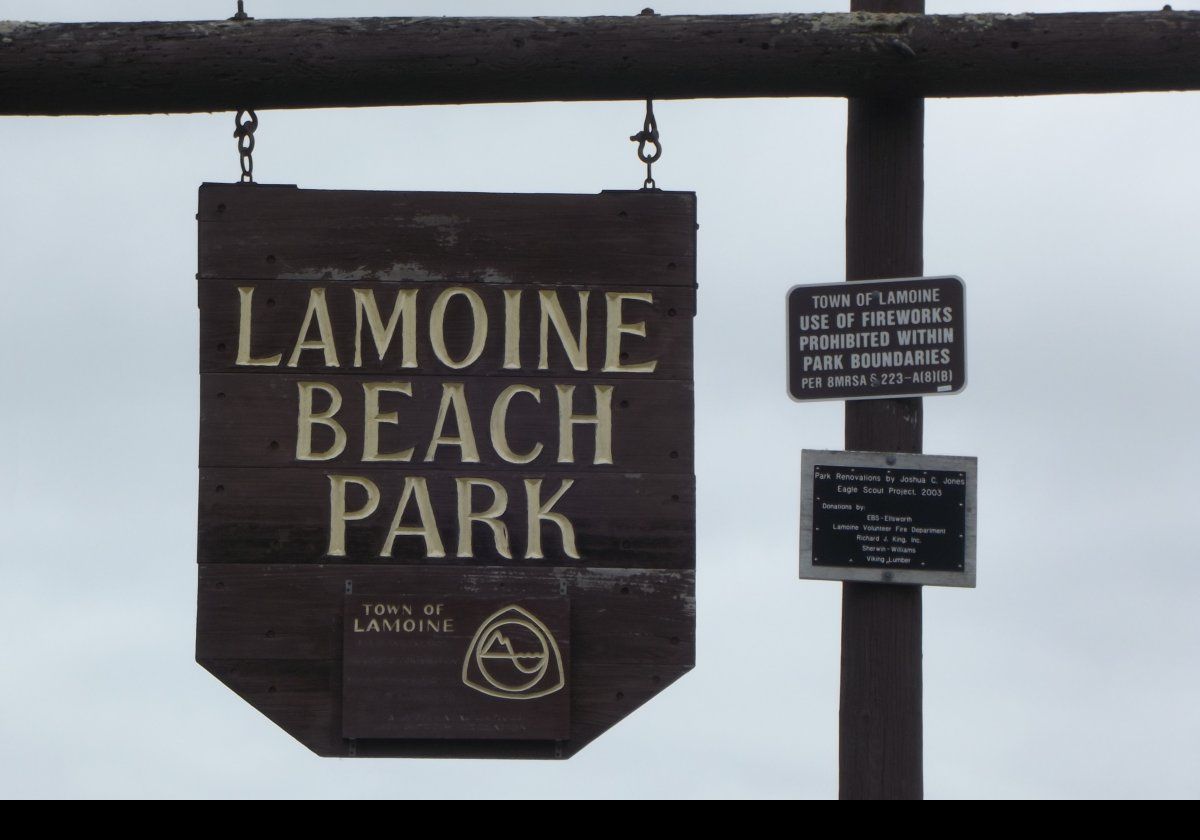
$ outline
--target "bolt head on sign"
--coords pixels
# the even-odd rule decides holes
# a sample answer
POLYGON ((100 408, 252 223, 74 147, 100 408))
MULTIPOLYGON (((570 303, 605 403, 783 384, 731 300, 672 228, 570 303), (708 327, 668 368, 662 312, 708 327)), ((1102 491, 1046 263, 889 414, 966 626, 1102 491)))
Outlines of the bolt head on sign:
POLYGON ((959 277, 948 276, 794 286, 787 295, 788 393, 796 401, 892 398, 956 393, 966 387, 964 283, 959 277))
POLYGON ((206 184, 199 193, 200 404, 197 661, 310 750, 330 756, 569 757, 691 668, 694 660, 695 493, 693 427, 692 321, 695 311, 695 195, 669 192, 607 192, 596 195, 512 195, 303 190, 284 186, 206 184))

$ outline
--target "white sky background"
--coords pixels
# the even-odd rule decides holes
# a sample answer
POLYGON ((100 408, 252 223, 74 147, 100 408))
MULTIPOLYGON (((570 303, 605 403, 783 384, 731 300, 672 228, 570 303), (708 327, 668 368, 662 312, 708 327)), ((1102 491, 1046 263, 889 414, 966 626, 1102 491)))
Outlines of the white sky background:
MULTIPOLYGON (((697 669, 566 763, 317 759, 194 663, 197 395, 196 186, 238 177, 231 115, 0 119, 3 183, 0 207, 0 441, 0 796, 440 796, 835 797, 840 585, 796 580, 800 448, 842 448, 840 403, 793 404, 786 396, 783 299, 792 284, 839 281, 843 276, 845 104, 840 99, 658 102, 665 155, 655 171, 660 187, 699 193, 699 316, 696 322, 699 637, 697 669)), ((979 456, 979 589, 925 589, 925 772, 928 797, 1200 796, 1200 551, 1197 547, 1199 358, 1196 348, 1200 95, 1174 94, 929 102, 926 135, 926 274, 957 273, 967 281, 969 386, 963 394, 925 400, 925 452, 979 456)), ((641 102, 262 112, 255 159, 257 180, 312 188, 580 192, 639 187, 643 173, 628 137, 641 127, 641 102)), ((636 14, 644 2, 274 2, 249 0, 253 16, 636 14)), ((68 2, 0 0, 0 20, 209 19, 231 16, 235 2, 68 2)), ((1159 9, 1161 2, 929 2, 929 12, 1159 9)), ((841 11, 844 3, 655 1, 658 13, 841 11)))

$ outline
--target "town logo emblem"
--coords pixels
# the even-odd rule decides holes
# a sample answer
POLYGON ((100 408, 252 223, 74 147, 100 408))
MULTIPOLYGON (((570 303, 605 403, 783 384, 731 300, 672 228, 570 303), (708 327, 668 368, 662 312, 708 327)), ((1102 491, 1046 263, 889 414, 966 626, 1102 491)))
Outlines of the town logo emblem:
POLYGON ((462 678, 465 685, 490 696, 505 699, 533 699, 555 693, 565 686, 565 675, 560 651, 552 634, 544 624, 527 610, 515 605, 509 605, 494 613, 483 621, 472 640, 463 663, 462 678))

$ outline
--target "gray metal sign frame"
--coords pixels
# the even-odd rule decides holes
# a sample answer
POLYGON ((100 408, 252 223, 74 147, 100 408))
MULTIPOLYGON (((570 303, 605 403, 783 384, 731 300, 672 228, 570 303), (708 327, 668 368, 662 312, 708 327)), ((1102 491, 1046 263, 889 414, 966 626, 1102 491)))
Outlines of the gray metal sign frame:
POLYGON ((859 452, 807 449, 802 451, 802 470, 800 530, 800 564, 799 577, 803 579, 948 586, 974 588, 976 584, 977 489, 977 459, 973 457, 880 452, 859 452), (966 476, 965 501, 964 568, 959 572, 872 568, 846 568, 814 565, 812 560, 813 548, 813 508, 814 470, 817 465, 885 469, 933 470, 963 472, 966 476))

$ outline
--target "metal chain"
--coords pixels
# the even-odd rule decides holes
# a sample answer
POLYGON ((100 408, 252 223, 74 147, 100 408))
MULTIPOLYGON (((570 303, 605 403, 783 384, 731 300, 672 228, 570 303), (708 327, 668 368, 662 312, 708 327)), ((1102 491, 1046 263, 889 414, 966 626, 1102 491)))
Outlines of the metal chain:
MULTIPOLYGON (((235 127, 234 136, 237 141, 241 172, 240 183, 253 183, 253 160, 252 155, 255 145, 254 133, 258 126, 258 119, 256 113, 251 109, 239 109, 235 115, 235 127)), ((237 0, 237 12, 228 20, 239 22, 254 20, 246 12, 244 6, 244 0, 237 0)))
POLYGON ((653 110, 653 99, 646 99, 646 111, 643 130, 630 137, 631 141, 638 143, 637 157, 646 165, 646 177, 643 184, 642 190, 652 190, 657 189, 652 173, 652 165, 659 160, 662 154, 662 146, 656 121, 653 110), (653 146, 652 153, 647 154, 646 149, 647 145, 653 146))
POLYGON ((258 126, 258 119, 256 113, 251 109, 239 109, 235 116, 235 129, 234 136, 237 141, 240 159, 241 175, 240 182, 245 183, 253 183, 253 161, 252 154, 255 147, 255 140, 254 133, 258 126))

